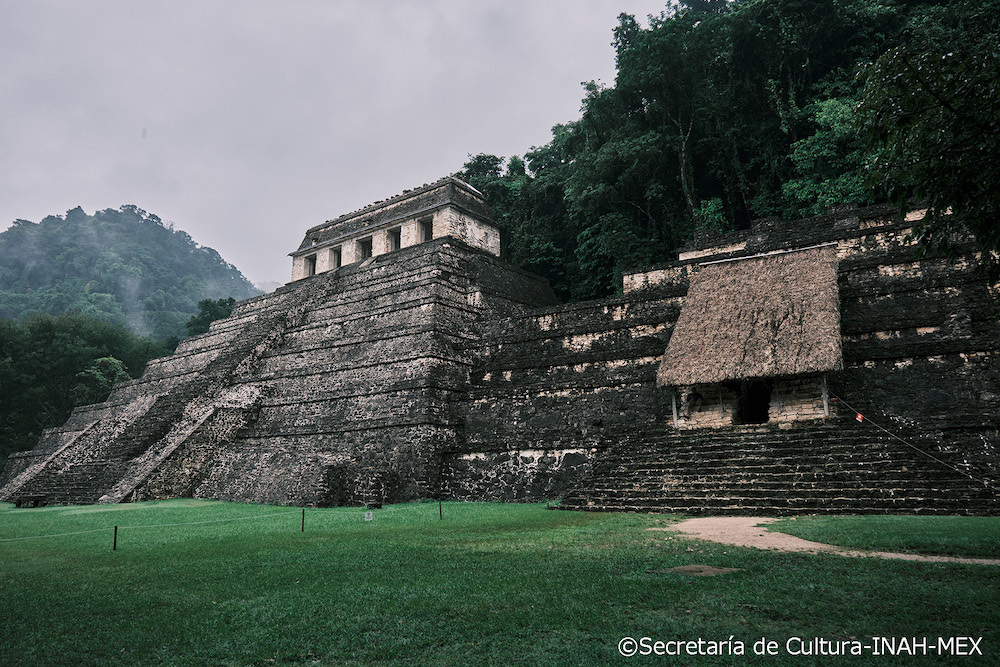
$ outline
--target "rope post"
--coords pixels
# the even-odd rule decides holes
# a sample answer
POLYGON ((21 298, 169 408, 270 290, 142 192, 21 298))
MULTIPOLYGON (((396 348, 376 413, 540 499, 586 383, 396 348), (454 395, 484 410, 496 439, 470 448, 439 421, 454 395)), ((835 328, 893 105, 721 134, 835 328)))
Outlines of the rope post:
POLYGON ((304 532, 305 511, 303 507, 302 511, 301 526, 301 532, 304 532))
POLYGON ((113 547, 113 551, 116 551, 117 545, 117 541, 118 527, 116 524, 114 527, 113 547))

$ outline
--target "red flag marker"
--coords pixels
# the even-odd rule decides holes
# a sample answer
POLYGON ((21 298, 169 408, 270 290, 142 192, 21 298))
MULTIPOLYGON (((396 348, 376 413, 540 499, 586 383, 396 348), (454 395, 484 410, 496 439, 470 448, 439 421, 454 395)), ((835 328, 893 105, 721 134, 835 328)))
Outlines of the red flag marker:
POLYGON ((857 413, 856 416, 856 420, 859 422, 863 422, 864 418, 862 414, 861 413, 857 413))

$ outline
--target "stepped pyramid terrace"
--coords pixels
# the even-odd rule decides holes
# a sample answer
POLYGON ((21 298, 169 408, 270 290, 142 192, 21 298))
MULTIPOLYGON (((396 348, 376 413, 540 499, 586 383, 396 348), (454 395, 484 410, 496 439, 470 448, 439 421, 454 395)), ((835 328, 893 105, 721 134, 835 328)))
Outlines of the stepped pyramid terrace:
POLYGON ((480 192, 456 178, 446 178, 314 226, 291 254, 291 282, 274 292, 238 304, 231 316, 181 343, 173 355, 150 362, 142 378, 117 385, 105 403, 79 407, 64 425, 45 431, 35 449, 10 456, 0 480, 0 501, 105 504, 179 496, 303 506, 359 505, 436 498, 521 501, 560 499, 560 509, 710 513, 995 513, 1000 433, 1000 286, 988 277, 981 254, 971 242, 958 243, 956 259, 918 258, 908 234, 922 214, 900 217, 887 208, 852 209, 797 222, 759 221, 752 228, 685 249, 675 260, 625 273, 619 297, 559 305, 545 279, 510 266, 502 258, 503 231, 494 222, 480 192))

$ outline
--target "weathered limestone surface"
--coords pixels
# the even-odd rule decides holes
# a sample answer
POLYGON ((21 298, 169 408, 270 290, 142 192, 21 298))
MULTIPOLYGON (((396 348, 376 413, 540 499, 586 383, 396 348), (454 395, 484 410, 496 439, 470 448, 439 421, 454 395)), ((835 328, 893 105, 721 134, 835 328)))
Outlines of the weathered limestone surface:
MULTIPOLYGON (((990 283, 975 248, 964 246, 957 260, 917 259, 906 235, 915 220, 894 221, 885 210, 867 209, 787 224, 772 221, 681 255, 684 259, 625 275, 622 297, 558 306, 544 280, 509 266, 489 252, 448 236, 410 246, 413 229, 401 249, 293 282, 273 293, 239 304, 231 317, 215 323, 207 334, 187 339, 172 356, 151 362, 142 378, 117 386, 106 403, 78 408, 63 426, 46 431, 35 450, 11 457, 0 481, 0 501, 33 494, 64 503, 114 502, 180 496, 300 505, 357 504, 431 498, 526 500, 564 497, 561 507, 637 511, 732 512, 995 512, 996 493, 967 477, 997 479, 1000 438, 1000 322, 997 315, 998 286, 990 283), (736 427, 712 416, 719 398, 706 395, 701 411, 675 429, 669 392, 656 388, 655 375, 686 296, 690 278, 703 261, 835 242, 844 368, 829 375, 833 415, 823 418, 815 376, 776 379, 770 424, 736 427), (852 417, 857 410, 948 464, 937 463, 852 417)), ((303 249, 358 232, 419 218, 440 202, 428 189, 311 229, 303 249)), ((479 210, 471 199, 463 215, 479 210)))
MULTIPOLYGON (((838 249, 838 278, 844 369, 829 375, 834 415, 800 428, 774 414, 769 424, 760 427, 720 426, 710 431, 673 431, 668 424, 634 433, 628 441, 609 445, 585 480, 561 503, 565 508, 692 512, 996 512, 1000 505, 995 487, 1000 476, 1000 325, 997 286, 988 278, 982 258, 970 243, 960 247, 957 259, 918 258, 908 235, 919 213, 897 221, 888 210, 872 208, 788 223, 765 221, 751 230, 682 255, 683 260, 636 271, 623 277, 627 296, 651 293, 670 285, 681 290, 701 262, 835 242, 838 249), (935 458, 930 458, 873 427, 873 420, 935 458), (870 420, 858 425, 852 420, 857 410, 870 420)), ((718 396, 706 396, 702 411, 692 421, 717 422, 718 396)))
POLYGON ((670 287, 633 298, 620 298, 548 308, 483 323, 480 340, 471 355, 470 385, 460 404, 464 422, 464 439, 457 450, 444 454, 446 491, 452 496, 503 500, 561 496, 588 470, 595 455, 609 444, 629 439, 639 426, 663 420, 662 394, 655 387, 655 373, 679 308, 678 289, 670 287))
POLYGON ((0 496, 45 495, 49 502, 105 502, 178 496, 311 505, 400 501, 438 494, 441 451, 454 448, 461 425, 453 406, 467 384, 470 348, 480 320, 555 301, 548 286, 535 276, 506 268, 497 259, 446 237, 285 286, 276 292, 241 304, 230 318, 214 323, 209 333, 186 341, 173 356, 152 363, 142 379, 118 386, 106 404, 81 408, 62 428, 49 431, 31 457, 23 457, 0 496))

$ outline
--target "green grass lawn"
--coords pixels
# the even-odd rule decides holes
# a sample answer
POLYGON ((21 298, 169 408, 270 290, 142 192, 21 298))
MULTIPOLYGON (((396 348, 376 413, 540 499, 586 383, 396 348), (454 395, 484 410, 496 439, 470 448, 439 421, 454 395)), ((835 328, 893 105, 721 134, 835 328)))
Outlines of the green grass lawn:
POLYGON ((769 529, 814 541, 854 548, 922 554, 990 558, 1000 558, 1000 517, 895 516, 811 516, 786 519, 769 525, 769 529))
POLYGON ((300 509, 183 500, 125 505, 18 510, 0 504, 0 664, 39 665, 504 664, 680 664, 685 665, 950 664, 937 658, 810 657, 783 655, 789 637, 868 640, 872 637, 983 637, 980 656, 952 660, 963 665, 1000 663, 997 600, 1000 596, 1000 568, 779 553, 714 545, 647 528, 669 524, 673 517, 549 511, 542 505, 445 503, 442 521, 435 503, 387 506, 366 523, 361 509, 306 509, 306 530, 302 533, 300 509), (620 657, 617 643, 626 636, 656 640, 740 640, 750 655, 726 657, 620 657), (741 569, 720 577, 693 577, 660 570, 691 563, 741 569), (757 659, 751 648, 762 636, 780 643, 779 656, 757 659), (76 532, 81 534, 23 540, 9 538, 76 532), (113 525, 119 525, 118 551, 111 551, 113 525))

